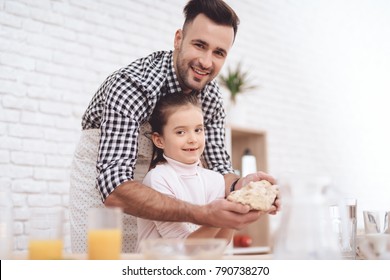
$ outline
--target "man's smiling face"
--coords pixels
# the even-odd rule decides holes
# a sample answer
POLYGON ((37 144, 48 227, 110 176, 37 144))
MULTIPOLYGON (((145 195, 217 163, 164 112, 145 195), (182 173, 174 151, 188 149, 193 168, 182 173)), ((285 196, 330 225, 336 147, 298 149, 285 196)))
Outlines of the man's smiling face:
POLYGON ((184 92, 187 93, 193 90, 199 91, 203 89, 205 85, 216 77, 220 71, 226 59, 228 53, 234 41, 234 32, 232 27, 228 26, 220 25, 212 21, 203 14, 199 14, 193 21, 185 26, 183 30, 178 30, 175 35, 174 65, 179 82, 184 92))

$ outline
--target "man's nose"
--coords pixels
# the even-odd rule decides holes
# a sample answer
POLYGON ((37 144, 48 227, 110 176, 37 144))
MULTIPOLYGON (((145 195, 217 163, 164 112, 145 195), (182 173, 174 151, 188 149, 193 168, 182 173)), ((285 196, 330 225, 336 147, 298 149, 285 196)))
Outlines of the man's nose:
POLYGON ((203 69, 209 69, 212 65, 212 52, 210 51, 204 51, 199 59, 200 64, 203 69))

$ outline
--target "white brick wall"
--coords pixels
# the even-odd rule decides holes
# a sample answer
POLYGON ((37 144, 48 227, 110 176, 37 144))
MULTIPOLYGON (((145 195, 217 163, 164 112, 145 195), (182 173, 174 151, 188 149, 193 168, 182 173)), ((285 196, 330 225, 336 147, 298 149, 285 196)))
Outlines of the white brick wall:
MULTIPOLYGON (((174 32, 182 23, 181 11, 184 1, 163 3, 161 9, 156 1, 53 1, 1 0, 0 6, 0 187, 12 189, 14 207, 15 229, 15 250, 25 251, 27 247, 27 223, 30 210, 35 207, 63 206, 67 211, 69 187, 68 183, 69 169, 74 148, 79 136, 81 117, 94 92, 108 74, 129 63, 136 58, 156 50, 171 48, 174 32), (153 20, 158 20, 158 27, 154 26, 153 20)), ((69 249, 69 236, 65 248, 69 249)))
MULTIPOLYGON (((293 171, 298 175, 326 174, 335 178, 342 188, 361 199, 363 207, 373 207, 373 198, 368 196, 367 185, 372 190, 387 194, 379 199, 383 206, 389 202, 389 180, 385 168, 362 164, 368 162, 384 162, 390 155, 387 145, 389 138, 388 125, 382 120, 389 116, 382 100, 390 85, 385 81, 390 73, 389 44, 390 5, 386 0, 368 1, 319 1, 257 0, 237 1, 229 0, 241 18, 239 33, 227 63, 233 65, 239 61, 250 71, 259 88, 240 97, 238 107, 248 112, 239 123, 268 131, 269 172, 278 176, 287 171, 293 171), (372 96, 375 102, 366 102, 366 96, 372 96), (365 129, 365 138, 361 137, 361 129, 365 129), (366 113, 373 106, 376 110, 366 113), (379 151, 372 149, 379 146, 379 151)), ((63 206, 67 210, 69 168, 74 148, 79 136, 81 116, 94 92, 108 74, 138 58, 156 50, 172 48, 174 33, 181 25, 184 0, 149 1, 129 0, 62 0, 0 0, 0 188, 12 188, 15 223, 15 250, 25 251, 27 245, 26 224, 30 210, 35 207, 63 206)))

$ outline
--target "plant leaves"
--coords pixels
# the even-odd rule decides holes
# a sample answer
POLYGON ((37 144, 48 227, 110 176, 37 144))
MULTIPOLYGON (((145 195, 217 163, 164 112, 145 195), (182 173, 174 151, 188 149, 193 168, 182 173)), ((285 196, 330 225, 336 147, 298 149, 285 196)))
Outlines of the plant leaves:
POLYGON ((242 71, 241 68, 241 63, 237 64, 237 65, 235 69, 233 69, 229 67, 228 68, 227 74, 225 75, 220 74, 219 79, 220 82, 222 86, 226 87, 230 92, 231 96, 230 96, 232 101, 235 102, 236 98, 237 95, 251 89, 255 89, 257 86, 253 85, 249 85, 248 74, 248 72, 242 71))

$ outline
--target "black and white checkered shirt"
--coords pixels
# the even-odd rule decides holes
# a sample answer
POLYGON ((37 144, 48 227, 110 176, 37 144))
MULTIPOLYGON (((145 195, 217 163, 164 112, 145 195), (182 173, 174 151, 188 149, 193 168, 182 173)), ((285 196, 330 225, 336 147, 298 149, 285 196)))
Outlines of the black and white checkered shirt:
MULTIPOLYGON (((100 129, 101 135, 97 164, 98 175, 97 180, 98 188, 104 200, 117 186, 126 181, 133 180, 134 169, 138 153, 138 138, 140 125, 148 120, 159 98, 167 94, 175 92, 182 92, 173 67, 173 51, 160 51, 135 61, 128 66, 113 73, 104 81, 92 99, 82 119, 82 130, 93 129, 100 129)), ((206 138, 206 145, 204 153, 204 158, 209 168, 222 174, 233 173, 229 156, 226 151, 224 143, 225 135, 224 123, 225 117, 225 112, 222 105, 222 97, 216 82, 212 80, 200 93, 204 118, 206 138)))

